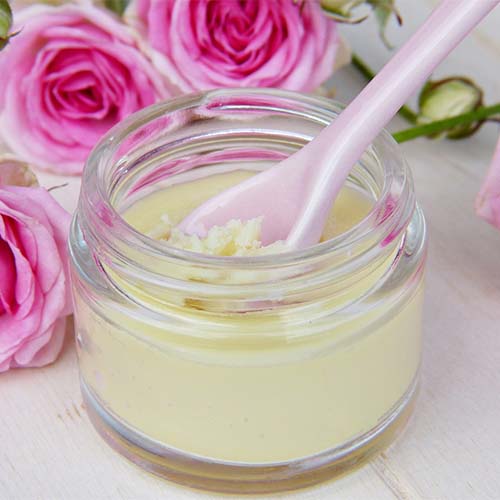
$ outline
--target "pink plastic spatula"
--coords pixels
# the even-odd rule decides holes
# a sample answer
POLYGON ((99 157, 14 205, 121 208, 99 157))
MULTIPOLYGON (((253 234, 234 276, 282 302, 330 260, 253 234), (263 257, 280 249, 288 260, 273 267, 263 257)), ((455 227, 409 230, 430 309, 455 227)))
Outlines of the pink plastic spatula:
POLYGON ((286 240, 291 247, 303 248, 318 242, 331 208, 350 171, 373 140, 414 91, 422 85, 434 69, 461 40, 498 4, 500 0, 443 0, 421 27, 392 58, 379 73, 337 118, 308 144, 285 160, 212 198, 193 211, 179 226, 185 232, 202 236, 214 225, 223 225, 231 219, 248 220, 263 215, 262 240, 265 245, 277 240, 286 240))

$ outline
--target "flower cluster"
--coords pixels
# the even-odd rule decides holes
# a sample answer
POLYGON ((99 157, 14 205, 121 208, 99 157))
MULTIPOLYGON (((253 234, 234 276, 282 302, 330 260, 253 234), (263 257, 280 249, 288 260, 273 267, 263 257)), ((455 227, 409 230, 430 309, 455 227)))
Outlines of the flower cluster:
POLYGON ((245 2, 198 0, 133 0, 122 18, 88 0, 51 6, 35 4, 14 12, 14 25, 8 3, 0 0, 0 85, 0 137, 15 155, 3 155, 0 159, 0 372, 16 367, 42 366, 55 360, 62 347, 68 316, 71 310, 66 242, 71 217, 38 182, 27 164, 66 175, 80 174, 88 154, 102 135, 124 117, 146 106, 182 93, 231 86, 264 86, 311 92, 332 73, 339 42, 335 23, 323 15, 317 0, 249 0, 245 2))
POLYGON ((0 133, 5 143, 21 158, 38 167, 65 174, 79 174, 90 150, 108 129, 127 115, 157 101, 186 92, 233 86, 276 87, 309 92, 320 85, 332 72, 339 41, 335 23, 324 15, 317 1, 273 0, 249 0, 245 2, 198 0, 135 0, 130 3, 123 19, 91 3, 66 4, 55 7, 36 5, 15 12, 13 31, 20 31, 0 54, 0 133))

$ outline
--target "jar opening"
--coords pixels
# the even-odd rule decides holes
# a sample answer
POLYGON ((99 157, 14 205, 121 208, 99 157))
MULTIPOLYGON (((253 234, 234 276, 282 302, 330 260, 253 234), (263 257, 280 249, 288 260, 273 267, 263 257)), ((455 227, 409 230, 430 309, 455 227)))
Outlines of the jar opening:
MULTIPOLYGON (((224 257, 200 254, 173 247, 142 234, 124 220, 122 213, 135 202, 161 188, 199 176, 236 169, 243 161, 250 168, 258 171, 291 154, 309 141, 342 110, 342 106, 328 99, 273 89, 223 89, 184 97, 149 107, 131 116, 115 127, 105 136, 90 155, 83 177, 79 211, 85 219, 87 232, 99 248, 99 257, 142 279, 147 275, 150 282, 181 277, 170 275, 173 266, 247 271, 284 269, 283 278, 304 273, 305 266, 317 267, 321 262, 336 267, 339 275, 364 265, 367 259, 399 236, 405 229, 414 210, 415 202, 411 177, 397 145, 388 133, 382 132, 354 168, 347 182, 374 198, 372 210, 360 222, 334 238, 305 249, 274 254, 245 257, 224 257), (161 273, 168 266, 169 272, 161 273)), ((272 281, 282 279, 275 274, 272 281)))

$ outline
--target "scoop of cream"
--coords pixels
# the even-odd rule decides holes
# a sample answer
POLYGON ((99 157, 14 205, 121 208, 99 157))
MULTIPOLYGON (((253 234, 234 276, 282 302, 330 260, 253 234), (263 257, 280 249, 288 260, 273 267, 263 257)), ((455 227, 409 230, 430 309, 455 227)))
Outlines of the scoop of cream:
POLYGON ((286 250, 285 242, 279 241, 267 246, 263 246, 261 241, 262 217, 255 218, 247 221, 232 219, 223 226, 213 226, 203 239, 196 235, 187 235, 174 226, 169 219, 168 215, 162 215, 160 224, 148 233, 149 237, 159 240, 163 240, 175 247, 194 252, 219 256, 249 256, 262 255, 282 252, 286 250))

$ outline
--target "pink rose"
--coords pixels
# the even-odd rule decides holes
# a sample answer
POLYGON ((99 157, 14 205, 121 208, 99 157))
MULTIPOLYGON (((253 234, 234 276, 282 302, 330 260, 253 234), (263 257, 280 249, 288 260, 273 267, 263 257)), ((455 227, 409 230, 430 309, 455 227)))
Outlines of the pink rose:
POLYGON ((311 91, 325 81, 332 72, 339 41, 335 23, 323 14, 318 2, 311 0, 298 1, 294 0, 191 0, 133 0, 125 16, 142 31, 153 49, 153 61, 168 78, 183 91, 202 90, 219 87, 274 87, 302 91, 311 91))
POLYGON ((476 199, 476 213, 494 226, 500 229, 500 139, 499 139, 492 163, 478 195, 476 199))
POLYGON ((65 174, 79 174, 90 150, 106 131, 125 116, 170 94, 161 76, 138 48, 137 40, 132 36, 127 27, 105 11, 89 5, 80 6, 67 4, 59 7, 39 6, 29 7, 15 14, 16 26, 12 29, 21 31, 0 54, 0 130, 8 146, 23 159, 35 165, 65 174))
POLYGON ((0 372, 16 367, 27 366, 40 366, 53 362, 59 353, 63 343, 67 315, 71 313, 68 277, 68 261, 66 242, 71 217, 52 197, 45 189, 32 187, 0 186, 0 372))

